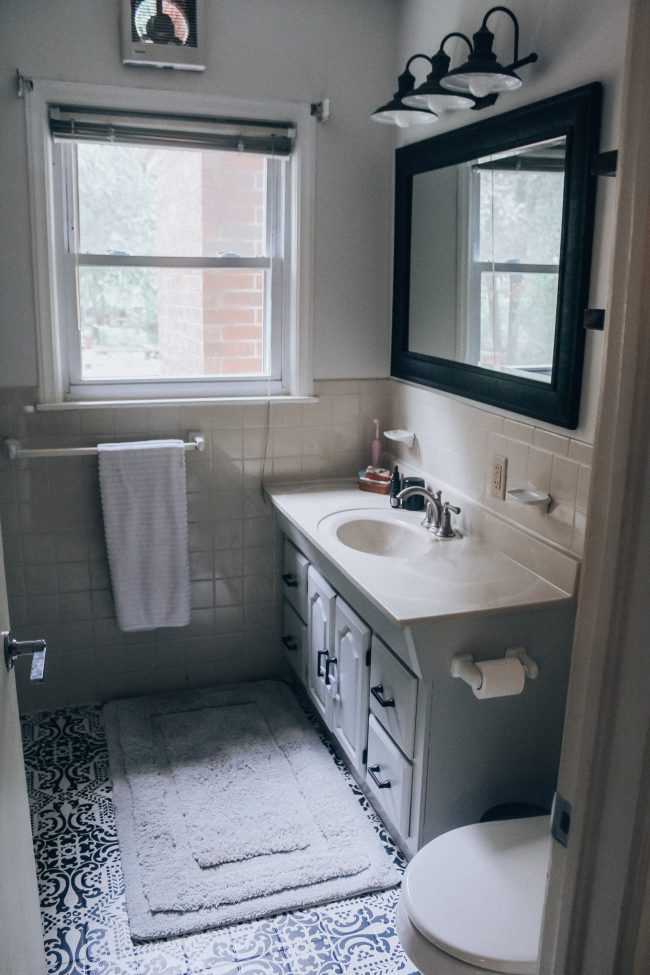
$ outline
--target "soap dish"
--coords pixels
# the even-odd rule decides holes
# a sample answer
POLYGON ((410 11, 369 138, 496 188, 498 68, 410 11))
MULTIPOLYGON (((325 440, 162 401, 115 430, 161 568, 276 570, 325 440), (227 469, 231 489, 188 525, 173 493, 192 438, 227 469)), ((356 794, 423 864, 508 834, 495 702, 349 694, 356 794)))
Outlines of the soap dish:
POLYGON ((530 488, 520 488, 507 491, 508 496, 519 503, 526 505, 543 506, 547 508, 553 499, 544 492, 530 488))
POLYGON ((387 439, 403 443, 409 447, 413 447, 415 439, 415 434, 411 431, 403 429, 394 429, 390 430, 384 431, 384 435, 387 439))

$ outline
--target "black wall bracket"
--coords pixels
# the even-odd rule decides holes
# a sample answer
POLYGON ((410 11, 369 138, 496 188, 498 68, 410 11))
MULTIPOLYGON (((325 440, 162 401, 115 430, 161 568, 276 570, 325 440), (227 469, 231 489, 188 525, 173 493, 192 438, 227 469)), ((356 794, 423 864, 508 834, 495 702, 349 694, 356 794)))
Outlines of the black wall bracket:
POLYGON ((604 330, 605 318, 605 309, 588 308, 584 310, 583 321, 583 328, 591 330, 604 330))
POLYGON ((591 166, 591 174, 597 176, 616 176, 617 170, 617 164, 618 150, 612 150, 595 154, 592 159, 591 166))

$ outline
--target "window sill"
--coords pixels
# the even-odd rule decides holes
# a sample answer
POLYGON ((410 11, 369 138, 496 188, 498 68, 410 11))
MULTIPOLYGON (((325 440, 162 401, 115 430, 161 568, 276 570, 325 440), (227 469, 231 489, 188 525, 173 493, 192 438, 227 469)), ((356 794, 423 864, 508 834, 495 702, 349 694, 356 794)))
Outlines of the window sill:
POLYGON ((301 405, 319 402, 316 396, 283 395, 281 396, 249 396, 203 397, 110 400, 80 400, 51 403, 36 403, 25 407, 25 412, 53 412, 79 410, 157 407, 208 406, 234 404, 240 405, 272 403, 274 405, 301 405))

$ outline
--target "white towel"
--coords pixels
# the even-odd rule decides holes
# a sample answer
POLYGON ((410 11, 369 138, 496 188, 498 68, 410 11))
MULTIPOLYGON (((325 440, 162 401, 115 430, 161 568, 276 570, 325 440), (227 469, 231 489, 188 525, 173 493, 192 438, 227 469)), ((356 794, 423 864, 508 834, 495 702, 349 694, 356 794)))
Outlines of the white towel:
POLYGON ((184 446, 180 440, 98 444, 99 475, 106 544, 118 624, 124 632, 183 626, 189 624, 190 612, 187 507, 184 446))

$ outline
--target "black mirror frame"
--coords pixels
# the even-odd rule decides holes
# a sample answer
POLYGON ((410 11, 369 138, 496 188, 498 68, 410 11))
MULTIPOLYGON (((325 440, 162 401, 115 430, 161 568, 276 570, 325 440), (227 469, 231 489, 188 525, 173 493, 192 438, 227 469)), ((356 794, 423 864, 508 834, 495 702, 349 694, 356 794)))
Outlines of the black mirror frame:
POLYGON ((530 105, 396 149, 395 223, 391 376, 435 388, 567 428, 575 428, 578 422, 585 338, 583 317, 588 301, 596 185, 596 178, 591 171, 592 157, 598 152, 602 91, 600 83, 593 83, 530 105), (551 384, 409 351, 408 340, 412 187, 414 175, 456 164, 493 153, 565 135, 567 140, 564 204, 554 356, 551 384))

